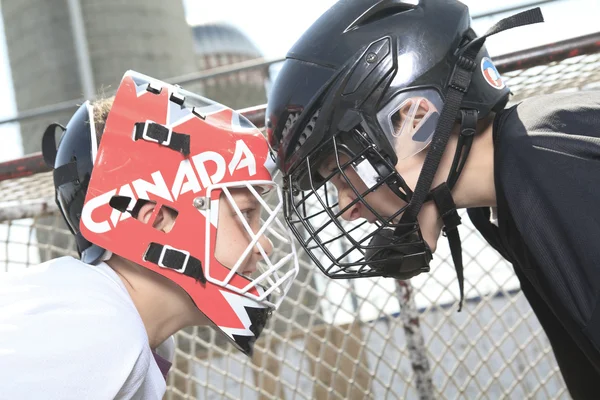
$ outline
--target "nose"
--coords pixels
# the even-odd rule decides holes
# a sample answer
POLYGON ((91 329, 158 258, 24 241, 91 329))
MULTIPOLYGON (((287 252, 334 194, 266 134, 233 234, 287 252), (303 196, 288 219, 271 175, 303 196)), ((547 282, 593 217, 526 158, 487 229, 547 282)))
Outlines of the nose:
MULTIPOLYGON (((354 194, 350 188, 345 188, 338 192, 338 199, 339 207, 340 211, 344 209, 350 205, 355 199, 353 195, 354 194)), ((342 213, 341 217, 345 220, 349 222, 353 221, 361 217, 361 202, 357 202, 342 213)))
MULTIPOLYGON (((268 238, 264 235, 263 235, 259 238, 258 243, 262 248, 266 254, 266 255, 270 257, 272 255, 273 251, 273 244, 269 238, 268 238)), ((254 248, 254 253, 260 256, 260 250, 258 245, 257 244, 254 248)))
POLYGON ((254 247, 252 252, 252 256, 248 257, 246 262, 242 269, 241 273, 247 275, 254 273, 257 269, 257 265, 259 260, 263 259, 262 255, 260 251, 261 246, 268 258, 272 255, 273 251, 273 245, 270 239, 263 235, 259 239, 257 243, 254 247))

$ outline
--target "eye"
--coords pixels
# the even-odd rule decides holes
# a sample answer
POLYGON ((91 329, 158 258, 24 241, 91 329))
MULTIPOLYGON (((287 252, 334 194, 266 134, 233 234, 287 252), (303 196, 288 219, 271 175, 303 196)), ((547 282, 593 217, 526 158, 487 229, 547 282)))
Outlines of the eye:
POLYGON ((242 209, 241 212, 242 216, 250 223, 255 215, 256 209, 252 208, 242 209))

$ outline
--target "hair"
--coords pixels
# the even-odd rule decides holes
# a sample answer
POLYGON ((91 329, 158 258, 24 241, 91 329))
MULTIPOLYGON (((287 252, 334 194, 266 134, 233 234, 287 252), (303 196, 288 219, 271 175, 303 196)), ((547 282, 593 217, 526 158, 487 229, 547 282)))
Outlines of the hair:
POLYGON ((110 111, 114 103, 115 95, 107 98, 102 98, 92 101, 91 104, 93 111, 94 121, 97 143, 100 143, 100 141, 104 132, 106 122, 110 111))

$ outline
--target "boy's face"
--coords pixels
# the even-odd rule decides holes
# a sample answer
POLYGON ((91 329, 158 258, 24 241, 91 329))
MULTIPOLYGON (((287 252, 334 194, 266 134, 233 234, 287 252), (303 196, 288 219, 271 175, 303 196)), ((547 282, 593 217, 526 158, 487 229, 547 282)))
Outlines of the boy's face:
MULTIPOLYGON (((374 209, 386 221, 398 222, 402 214, 396 215, 399 210, 406 206, 406 202, 401 199, 385 184, 363 197, 364 202, 358 201, 342 214, 341 218, 348 222, 365 219, 372 224, 378 222, 378 217, 369 210, 365 203, 374 209)), ((367 186, 352 166, 347 166, 344 170, 346 177, 338 172, 326 185, 332 185, 337 193, 338 205, 338 211, 345 208, 354 201, 357 197, 351 185, 361 194, 367 193, 367 186)), ((419 214, 418 219, 424 239, 434 253, 442 227, 437 211, 432 201, 423 205, 419 214)), ((396 169, 405 180, 409 187, 414 190, 423 164, 424 156, 418 155, 397 163, 396 169)), ((321 176, 327 176, 338 169, 336 158, 332 155, 322 164, 318 171, 321 176)), ((340 166, 349 161, 349 157, 344 154, 339 154, 340 166)))
MULTIPOLYGON (((424 123, 423 119, 430 114, 433 106, 424 97, 413 100, 407 100, 392 118, 397 134, 395 145, 397 153, 407 155, 396 163, 396 169, 410 188, 414 191, 425 160, 426 150, 417 151, 416 147, 412 146, 412 137, 419 134, 419 129, 424 123)), ((378 217, 370 211, 366 204, 373 208, 383 219, 380 223, 398 222, 402 214, 396 215, 400 209, 406 206, 406 202, 397 196, 386 184, 380 186, 375 190, 363 196, 363 202, 358 201, 342 214, 341 218, 347 221, 353 221, 363 218, 372 224, 378 222, 378 217)), ((360 194, 364 194, 368 191, 368 187, 359 175, 353 165, 348 165, 343 170, 346 176, 340 173, 342 165, 346 164, 350 159, 346 154, 339 153, 337 159, 335 155, 331 155, 319 165, 318 172, 322 177, 326 177, 337 171, 333 178, 326 184, 334 187, 338 198, 338 211, 344 209, 358 197, 351 186, 360 194)), ((432 201, 423 205, 418 217, 423 237, 433 252, 436 248, 437 242, 441 232, 442 226, 438 213, 432 201)))
POLYGON ((255 235, 260 230, 262 206, 256 197, 246 188, 229 188, 231 198, 221 193, 219 204, 219 214, 214 257, 226 267, 232 269, 239 263, 237 272, 249 277, 257 271, 258 263, 264 258, 260 249, 269 257, 273 251, 273 246, 270 240, 262 234, 258 240, 256 245, 252 247, 250 251, 246 251, 253 240, 247 228, 255 235))
MULTIPOLYGON (((273 247, 271 241, 262 234, 257 243, 250 251, 246 251, 253 239, 244 225, 245 220, 249 229, 255 234, 259 231, 261 224, 261 213, 262 207, 254 195, 246 188, 229 188, 230 198, 223 192, 220 197, 216 242, 214 249, 214 255, 218 262, 231 269, 237 266, 237 272, 248 277, 256 271, 259 261, 263 259, 261 248, 267 257, 273 253, 273 247), (237 205, 239 212, 235 209, 237 205)), ((161 207, 152 227, 167 233, 171 230, 176 222, 177 212, 166 207, 161 207)), ((150 202, 141 207, 138 217, 143 223, 148 223, 153 213, 155 207, 154 203, 150 202)))

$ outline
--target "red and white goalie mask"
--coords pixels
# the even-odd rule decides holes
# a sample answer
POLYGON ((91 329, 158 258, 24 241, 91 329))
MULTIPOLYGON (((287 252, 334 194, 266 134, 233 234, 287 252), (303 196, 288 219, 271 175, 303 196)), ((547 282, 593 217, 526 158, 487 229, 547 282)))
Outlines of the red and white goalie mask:
POLYGON ((280 218, 283 202, 279 187, 272 179, 272 164, 266 140, 258 129, 240 114, 222 105, 179 88, 129 70, 121 81, 100 142, 81 216, 80 230, 85 239, 111 252, 145 267, 173 281, 187 292, 198 308, 245 354, 250 355, 254 344, 272 313, 282 301, 298 272, 297 256, 291 234, 280 218), (134 218, 142 206, 153 205, 150 219, 134 218), (163 219, 166 214, 171 220, 167 225, 163 219))

